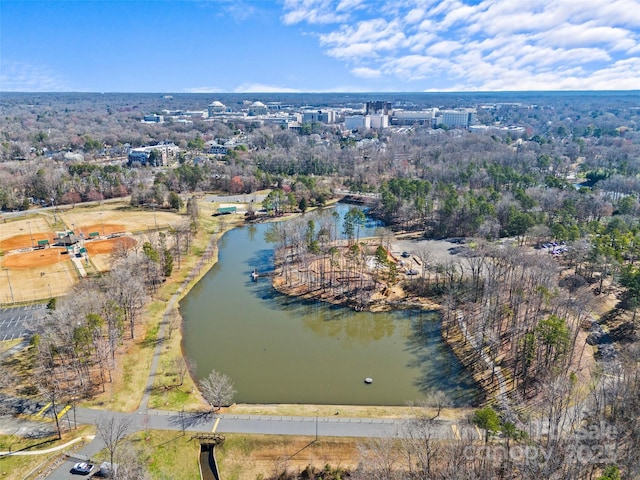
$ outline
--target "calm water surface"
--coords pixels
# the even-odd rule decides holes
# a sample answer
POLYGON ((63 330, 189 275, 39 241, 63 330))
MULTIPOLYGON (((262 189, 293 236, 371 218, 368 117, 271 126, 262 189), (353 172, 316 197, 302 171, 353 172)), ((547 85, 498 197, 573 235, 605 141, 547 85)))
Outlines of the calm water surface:
MULTIPOLYGON (((234 400, 244 403, 287 403, 401 405, 421 399, 431 390, 444 389, 460 405, 473 402, 476 388, 455 357, 440 339, 438 314, 414 311, 379 313, 358 312, 317 302, 308 302, 283 296, 274 291, 269 278, 260 278, 257 283, 250 280, 252 270, 267 271, 272 268, 272 247, 263 239, 268 223, 235 229, 225 234, 219 245, 219 261, 192 290, 181 303, 181 312, 184 319, 184 350, 186 356, 197 361, 197 377, 204 378, 213 368, 232 377, 238 392, 234 400), (364 377, 373 377, 372 385, 364 384, 364 377)), ((343 215, 348 207, 338 205, 338 211, 343 215)))

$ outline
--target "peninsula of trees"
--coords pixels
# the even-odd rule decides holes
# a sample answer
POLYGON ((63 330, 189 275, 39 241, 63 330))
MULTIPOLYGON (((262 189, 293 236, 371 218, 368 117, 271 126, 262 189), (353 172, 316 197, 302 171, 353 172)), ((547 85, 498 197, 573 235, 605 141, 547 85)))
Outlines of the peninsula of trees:
MULTIPOLYGON (((476 108, 480 130, 420 124, 350 131, 336 125, 314 121, 295 131, 260 121, 259 115, 227 123, 194 118, 188 122, 141 123, 145 115, 179 104, 182 109, 205 108, 212 98, 195 95, 166 97, 147 95, 7 94, 0 101, 0 209, 8 211, 125 197, 138 208, 178 209, 184 197, 211 190, 245 197, 249 220, 303 211, 349 194, 367 198, 370 213, 398 232, 423 239, 462 238, 459 253, 446 262, 431 258, 427 248, 417 252, 417 270, 408 276, 390 250, 389 239, 359 239, 360 209, 350 210, 341 244, 332 221, 319 225, 302 220, 272 227, 271 235, 279 252, 283 282, 364 308, 396 284, 415 299, 431 299, 442 307, 443 332, 495 401, 473 419, 486 432, 485 445, 536 447, 537 458, 490 457, 483 452, 464 457, 465 442, 445 444, 432 439, 433 419, 421 419, 408 442, 369 446, 362 451, 379 461, 363 467, 360 478, 632 478, 640 476, 640 388, 637 308, 640 304, 640 94, 633 92, 584 94, 578 93, 391 95, 391 106, 418 110, 429 104, 476 108), (178 152, 160 167, 127 165, 130 148, 172 143, 178 152), (575 436, 595 425, 607 425, 606 443, 602 436, 589 443, 590 458, 579 457, 574 448, 587 445, 575 436), (208 153, 207 143, 223 144, 236 145, 223 153, 208 153), (252 204, 252 194, 262 188, 270 191, 264 202, 252 204), (599 454, 596 446, 615 446, 612 454, 599 454), (383 460, 398 467, 385 477, 383 460)), ((133 338, 145 299, 169 272, 175 256, 159 236, 137 256, 120 255, 110 273, 91 282, 92 290, 77 292, 73 312, 63 300, 53 314, 59 329, 49 338, 65 338, 67 371, 84 381, 88 362, 97 362, 101 377, 107 378, 113 363, 113 345, 125 336, 133 338), (84 323, 78 330, 75 315, 84 323)), ((263 96, 263 100, 291 104, 360 105, 377 97, 263 96)), ((44 337, 38 349, 44 376, 54 354, 61 351, 44 337)), ((228 95, 226 105, 256 102, 254 97, 228 95)), ((186 223, 178 242, 187 241, 191 226, 186 223)), ((55 397, 55 384, 42 387, 55 397)))

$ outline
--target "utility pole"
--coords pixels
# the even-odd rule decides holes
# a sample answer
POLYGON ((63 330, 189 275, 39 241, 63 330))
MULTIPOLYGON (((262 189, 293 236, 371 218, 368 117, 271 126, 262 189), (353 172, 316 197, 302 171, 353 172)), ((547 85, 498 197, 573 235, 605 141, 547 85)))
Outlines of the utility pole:
POLYGON ((31 221, 27 221, 28 227, 29 225, 29 230, 31 243, 31 247, 34 248, 34 241, 32 233, 31 225, 31 221))
POLYGON ((152 204, 153 209, 154 221, 155 227, 155 231, 159 230, 158 229, 156 217, 156 203, 152 204))
POLYGON ((9 286, 11 297, 11 298, 12 303, 16 303, 15 302, 14 296, 10 280, 9 273, 9 269, 7 268, 3 268, 3 270, 5 270, 9 286))

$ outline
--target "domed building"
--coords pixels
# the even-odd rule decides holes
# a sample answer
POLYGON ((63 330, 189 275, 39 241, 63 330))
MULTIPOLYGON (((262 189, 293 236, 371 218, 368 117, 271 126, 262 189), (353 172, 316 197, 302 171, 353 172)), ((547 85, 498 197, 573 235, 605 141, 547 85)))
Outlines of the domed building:
POLYGON ((268 113, 268 109, 266 105, 260 101, 256 101, 249 106, 248 115, 250 116, 254 116, 265 115, 268 113))
POLYGON ((210 117, 219 114, 225 113, 227 111, 227 107, 222 103, 219 101, 213 101, 208 107, 208 116, 210 117))

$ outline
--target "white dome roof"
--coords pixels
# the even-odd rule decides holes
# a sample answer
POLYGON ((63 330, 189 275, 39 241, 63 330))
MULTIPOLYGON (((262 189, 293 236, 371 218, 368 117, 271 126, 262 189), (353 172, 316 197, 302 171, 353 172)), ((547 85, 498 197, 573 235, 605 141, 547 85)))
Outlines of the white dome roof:
POLYGON ((259 101, 257 101, 252 104, 252 107, 265 107, 265 104, 259 101))
POLYGON ((219 101, 215 101, 213 102, 212 102, 210 106, 222 107, 225 105, 219 101))

